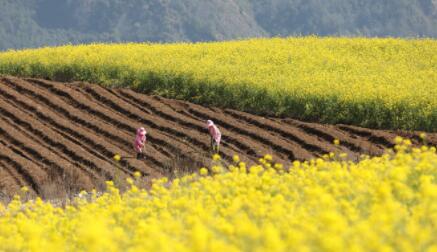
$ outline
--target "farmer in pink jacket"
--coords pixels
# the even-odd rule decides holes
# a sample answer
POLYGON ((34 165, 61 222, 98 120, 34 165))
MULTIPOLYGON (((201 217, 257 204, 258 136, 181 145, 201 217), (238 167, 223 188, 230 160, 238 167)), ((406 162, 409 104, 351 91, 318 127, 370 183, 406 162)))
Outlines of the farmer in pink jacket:
POLYGON ((217 126, 210 120, 207 121, 207 126, 210 136, 210 140, 211 140, 210 144, 211 148, 214 153, 219 153, 219 149, 221 138, 221 133, 217 126))
POLYGON ((145 158, 143 151, 146 141, 146 134, 147 134, 146 130, 142 127, 137 129, 136 136, 134 144, 134 148, 137 154, 136 158, 139 160, 145 158))

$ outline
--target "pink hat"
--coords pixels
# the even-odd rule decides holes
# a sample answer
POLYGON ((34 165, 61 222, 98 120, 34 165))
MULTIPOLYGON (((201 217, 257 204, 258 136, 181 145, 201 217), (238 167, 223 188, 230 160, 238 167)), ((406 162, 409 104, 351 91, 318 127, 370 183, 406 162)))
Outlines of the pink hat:
POLYGON ((207 120, 207 127, 212 127, 214 124, 212 120, 207 120))
POLYGON ((137 134, 143 136, 147 134, 147 132, 144 127, 139 128, 137 130, 137 134))

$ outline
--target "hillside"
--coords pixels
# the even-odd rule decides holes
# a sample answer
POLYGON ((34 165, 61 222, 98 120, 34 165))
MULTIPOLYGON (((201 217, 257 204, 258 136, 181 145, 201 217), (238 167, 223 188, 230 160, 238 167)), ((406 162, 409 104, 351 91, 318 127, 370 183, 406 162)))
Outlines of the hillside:
POLYGON ((437 2, 433 0, 392 0, 388 1, 330 0, 323 1, 313 0, 231 0, 227 1, 217 0, 200 1, 192 0, 181 1, 177 0, 134 0, 130 1, 112 0, 0 0, 0 49, 36 47, 71 43, 75 44, 97 41, 101 42, 148 41, 157 42, 226 40, 251 37, 270 36, 290 36, 314 34, 320 35, 355 36, 437 37, 437 2))

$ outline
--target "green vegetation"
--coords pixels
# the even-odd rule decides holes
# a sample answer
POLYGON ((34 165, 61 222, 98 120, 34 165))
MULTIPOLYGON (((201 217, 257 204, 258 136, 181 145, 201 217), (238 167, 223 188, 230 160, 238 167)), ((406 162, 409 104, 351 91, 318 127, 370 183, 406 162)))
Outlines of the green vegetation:
POLYGON ((79 80, 93 82, 111 86, 129 86, 143 92, 157 94, 169 97, 189 100, 197 103, 237 109, 265 115, 288 116, 300 119, 330 123, 346 123, 375 128, 409 129, 433 131, 437 129, 437 56, 437 40, 365 39, 309 38, 268 39, 213 43, 185 44, 134 44, 71 46, 33 50, 15 51, 0 54, 0 74, 40 77, 62 81, 79 80))
POLYGON ((12 48, 22 48, 95 42, 123 42, 127 41, 138 42, 150 41, 159 42, 225 40, 264 36, 287 36, 314 35, 354 36, 437 37, 437 2, 433 0, 323 0, 237 0, 233 1, 211 0, 202 1, 196 0, 131 0, 127 1, 117 0, 0 0, 0 50, 12 48))

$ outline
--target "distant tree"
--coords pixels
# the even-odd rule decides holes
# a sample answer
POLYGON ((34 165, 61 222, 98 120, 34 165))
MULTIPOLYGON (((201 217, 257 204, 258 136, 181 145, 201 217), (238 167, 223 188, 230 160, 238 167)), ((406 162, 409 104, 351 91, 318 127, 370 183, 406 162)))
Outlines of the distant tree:
POLYGON ((0 0, 0 49, 34 47, 72 43, 133 41, 150 41, 155 42, 224 40, 264 36, 290 36, 316 34, 322 36, 328 35, 339 36, 362 36, 437 37, 437 0, 271 0, 235 0, 231 1, 215 0, 131 0, 127 1, 121 0, 0 0))

